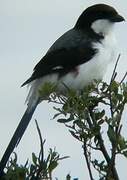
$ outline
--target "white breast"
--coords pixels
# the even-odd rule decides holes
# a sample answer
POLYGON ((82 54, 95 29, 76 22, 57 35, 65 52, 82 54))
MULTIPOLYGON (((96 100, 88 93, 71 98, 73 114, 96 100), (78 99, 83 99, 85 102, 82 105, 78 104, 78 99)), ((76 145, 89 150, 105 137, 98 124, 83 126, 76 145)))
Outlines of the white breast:
POLYGON ((38 79, 34 81, 29 85, 31 86, 30 89, 29 94, 27 99, 28 105, 32 103, 38 96, 38 90, 42 87, 45 82, 57 83, 58 87, 58 90, 62 93, 64 92, 65 88, 64 84, 68 87, 76 90, 80 90, 80 89, 84 88, 84 86, 88 85, 92 80, 97 79, 102 79, 106 71, 109 64, 114 60, 115 44, 116 44, 115 39, 112 35, 113 34, 109 34, 109 35, 104 38, 106 39, 103 39, 102 43, 93 43, 94 47, 98 49, 98 53, 92 59, 86 63, 83 64, 78 67, 78 75, 75 75, 74 72, 71 72, 59 79, 57 74, 48 75, 42 78, 38 79))
POLYGON ((116 59, 115 51, 116 49, 116 43, 115 39, 112 34, 109 35, 104 38, 106 39, 103 39, 102 43, 96 43, 95 42, 94 47, 98 49, 98 53, 96 54, 94 58, 93 58, 89 61, 86 63, 79 66, 79 72, 77 76, 73 76, 75 75, 73 73, 69 73, 64 77, 60 80, 62 81, 69 87, 75 89, 81 89, 89 83, 94 79, 102 79, 106 72, 108 65, 110 65, 110 63, 116 59))

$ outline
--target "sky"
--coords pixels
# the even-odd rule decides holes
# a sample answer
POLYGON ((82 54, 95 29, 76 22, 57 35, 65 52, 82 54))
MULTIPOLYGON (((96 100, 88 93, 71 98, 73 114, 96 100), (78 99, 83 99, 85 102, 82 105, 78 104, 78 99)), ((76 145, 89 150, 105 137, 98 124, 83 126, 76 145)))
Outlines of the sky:
MULTIPOLYGON (((41 0, 0 0, 0 85, 0 158, 1 158, 26 108, 25 101, 28 91, 27 87, 21 88, 20 86, 31 74, 34 66, 46 52, 55 40, 68 30, 72 28, 78 17, 85 8, 96 3, 105 3, 113 6, 127 19, 126 9, 127 9, 127 0, 114 0, 110 1, 90 0, 89 1, 83 0, 41 0)), ((77 177, 81 180, 89 180, 87 168, 84 159, 81 144, 71 137, 71 136, 65 127, 54 120, 51 120, 55 112, 53 109, 53 104, 48 104, 47 102, 43 102, 38 107, 17 149, 15 151, 19 154, 19 163, 25 163, 26 158, 31 158, 31 153, 33 152, 38 153, 39 149, 39 140, 34 120, 37 119, 44 139, 46 139, 46 150, 51 147, 56 149, 62 156, 69 155, 69 159, 61 161, 60 165, 54 173, 54 177, 58 177, 60 180, 64 180, 67 173, 70 173, 73 177, 77 177)), ((127 23, 122 23, 118 25, 117 24, 115 32, 117 37, 119 51, 121 54, 121 58, 118 69, 118 78, 120 79, 124 74, 127 69, 127 41, 125 40, 127 29, 127 23)), ((127 168, 127 161, 123 158, 119 157, 117 164, 118 171, 120 175, 120 180, 124 180, 127 175, 126 166, 127 168)), ((105 76, 105 80, 109 80, 113 68, 111 65, 105 76)))

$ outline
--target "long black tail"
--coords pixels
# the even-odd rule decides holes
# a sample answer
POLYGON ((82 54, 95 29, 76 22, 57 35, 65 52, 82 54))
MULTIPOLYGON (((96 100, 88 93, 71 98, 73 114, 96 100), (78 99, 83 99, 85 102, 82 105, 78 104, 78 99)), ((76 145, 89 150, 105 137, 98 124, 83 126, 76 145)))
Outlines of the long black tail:
POLYGON ((22 137, 29 123, 36 108, 38 104, 39 100, 37 100, 32 107, 28 107, 25 112, 15 132, 5 152, 1 160, 0 165, 0 177, 2 177, 4 173, 4 169, 8 160, 9 160, 9 158, 14 149, 18 144, 22 137))

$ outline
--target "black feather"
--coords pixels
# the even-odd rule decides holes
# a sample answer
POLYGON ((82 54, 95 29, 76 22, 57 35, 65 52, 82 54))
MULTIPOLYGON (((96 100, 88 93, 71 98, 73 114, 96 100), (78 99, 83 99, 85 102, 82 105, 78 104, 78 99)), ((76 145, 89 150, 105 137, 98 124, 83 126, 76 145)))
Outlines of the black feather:
POLYGON ((32 75, 28 80, 24 82, 22 86, 26 85, 27 84, 36 79, 42 78, 44 76, 55 73, 59 73, 59 75, 60 77, 73 70, 77 66, 87 62, 88 61, 94 56, 97 51, 98 50, 91 48, 93 47, 80 46, 82 47, 77 47, 69 49, 67 49, 63 48, 58 50, 52 51, 46 54, 35 67, 32 75), (61 67, 62 68, 57 68, 57 67, 61 67))

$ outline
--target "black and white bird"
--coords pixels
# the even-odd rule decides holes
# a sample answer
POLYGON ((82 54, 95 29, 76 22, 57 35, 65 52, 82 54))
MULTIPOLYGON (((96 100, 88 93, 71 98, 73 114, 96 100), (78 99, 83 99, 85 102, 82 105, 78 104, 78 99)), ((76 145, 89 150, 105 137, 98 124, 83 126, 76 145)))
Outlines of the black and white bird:
POLYGON ((27 104, 28 106, 26 111, 20 122, 20 123, 14 134, 11 141, 6 150, 0 163, 0 174, 2 174, 5 166, 11 154, 15 147, 19 142, 24 132, 27 127, 30 120, 37 106, 43 99, 43 97, 40 97, 39 91, 45 83, 49 82, 57 84, 57 90, 62 94, 65 90, 65 85, 71 89, 80 90, 85 86, 86 86, 94 79, 102 79, 110 62, 114 60, 115 54, 115 49, 116 43, 114 35, 113 30, 115 23, 124 21, 124 18, 112 7, 108 5, 102 4, 97 4, 87 8, 79 17, 76 23, 72 29, 68 31, 59 38, 51 47, 46 54, 35 67, 31 76, 22 86, 29 84, 30 88, 27 100, 27 104))

